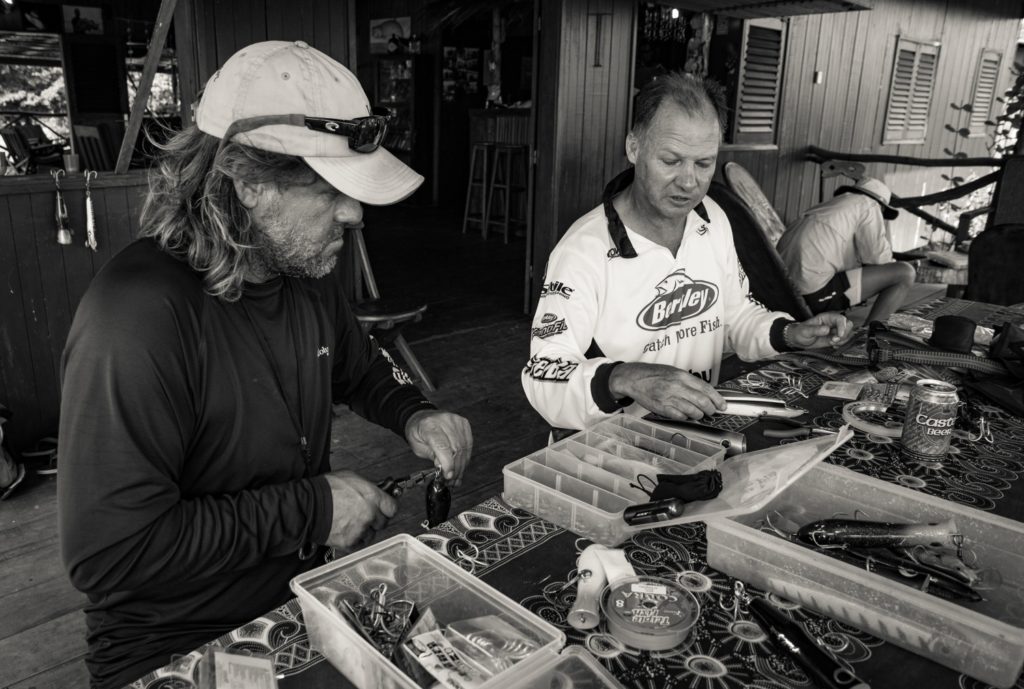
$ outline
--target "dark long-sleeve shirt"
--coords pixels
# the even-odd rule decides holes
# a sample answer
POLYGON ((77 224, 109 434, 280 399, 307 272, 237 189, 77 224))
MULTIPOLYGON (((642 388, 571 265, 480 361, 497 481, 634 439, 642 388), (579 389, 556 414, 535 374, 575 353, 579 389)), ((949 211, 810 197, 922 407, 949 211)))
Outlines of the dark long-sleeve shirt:
POLYGON ((233 304, 204 294, 200 276, 185 264, 160 251, 151 240, 139 240, 117 255, 96 277, 77 310, 64 353, 58 491, 62 554, 73 584, 88 595, 88 665, 96 687, 116 687, 288 600, 288 580, 317 563, 297 558, 303 543, 325 543, 332 520, 332 501, 327 479, 332 402, 346 402, 359 414, 402 435, 412 413, 431 406, 414 386, 399 384, 403 376, 360 329, 340 291, 336 273, 318 281, 281 277, 260 285, 248 285, 243 298, 233 304), (308 437, 308 452, 302 452, 300 437, 308 437))

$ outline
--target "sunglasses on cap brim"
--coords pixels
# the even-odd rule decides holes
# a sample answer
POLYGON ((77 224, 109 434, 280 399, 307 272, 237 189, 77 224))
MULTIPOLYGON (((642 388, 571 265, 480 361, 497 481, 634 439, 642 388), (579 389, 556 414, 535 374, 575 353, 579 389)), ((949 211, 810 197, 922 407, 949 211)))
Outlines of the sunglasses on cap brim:
POLYGON ((371 115, 350 120, 333 118, 313 117, 297 114, 259 116, 237 120, 231 124, 221 139, 220 149, 235 135, 270 125, 280 124, 304 127, 311 130, 329 134, 348 137, 350 149, 360 153, 372 153, 380 147, 386 135, 391 112, 388 108, 374 107, 371 111, 371 115))

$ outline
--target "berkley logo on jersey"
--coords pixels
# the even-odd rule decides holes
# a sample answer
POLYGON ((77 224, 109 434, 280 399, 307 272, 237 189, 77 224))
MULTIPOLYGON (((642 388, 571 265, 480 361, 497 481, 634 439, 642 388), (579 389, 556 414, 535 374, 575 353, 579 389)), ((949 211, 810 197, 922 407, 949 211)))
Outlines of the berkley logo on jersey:
POLYGON ((717 285, 704 281, 696 281, 686 275, 684 271, 679 270, 670 274, 657 285, 658 295, 644 307, 637 317, 637 325, 646 330, 661 330, 678 324, 685 320, 695 317, 707 311, 717 302, 718 292, 717 285))
POLYGON ((543 285, 541 290, 540 297, 542 298, 549 295, 559 295, 566 299, 569 299, 574 291, 574 288, 570 287, 559 281, 551 281, 543 285))
POLYGON ((574 370, 578 367, 578 363, 557 358, 553 359, 534 355, 524 367, 524 373, 537 380, 553 382, 566 382, 574 370))

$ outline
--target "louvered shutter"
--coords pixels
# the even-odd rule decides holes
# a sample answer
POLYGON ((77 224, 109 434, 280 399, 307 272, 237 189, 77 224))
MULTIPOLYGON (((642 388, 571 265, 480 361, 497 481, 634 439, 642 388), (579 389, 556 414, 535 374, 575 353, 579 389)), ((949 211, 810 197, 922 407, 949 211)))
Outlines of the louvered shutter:
POLYGON ((785 23, 777 19, 747 20, 745 25, 741 69, 738 82, 732 143, 774 143, 778 120, 778 104, 780 95, 785 43, 785 23))
POLYGON ((989 50, 983 50, 980 58, 971 105, 971 112, 968 127, 972 136, 980 136, 985 134, 986 130, 985 120, 988 120, 995 97, 998 74, 1002 56, 1000 52, 989 50))
POLYGON ((895 57, 882 143, 923 143, 926 135, 930 108, 937 72, 939 45, 935 43, 927 43, 899 38, 895 57))

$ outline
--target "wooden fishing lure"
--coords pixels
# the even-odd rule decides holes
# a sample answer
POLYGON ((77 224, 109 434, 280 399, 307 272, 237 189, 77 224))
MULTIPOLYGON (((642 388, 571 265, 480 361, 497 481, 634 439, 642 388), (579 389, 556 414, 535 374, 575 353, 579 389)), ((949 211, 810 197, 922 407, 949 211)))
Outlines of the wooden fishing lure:
POLYGON ((805 525, 797 531, 796 536, 802 542, 819 547, 910 547, 918 545, 937 548, 959 548, 964 540, 952 518, 941 522, 914 524, 864 521, 855 519, 823 519, 805 525))

